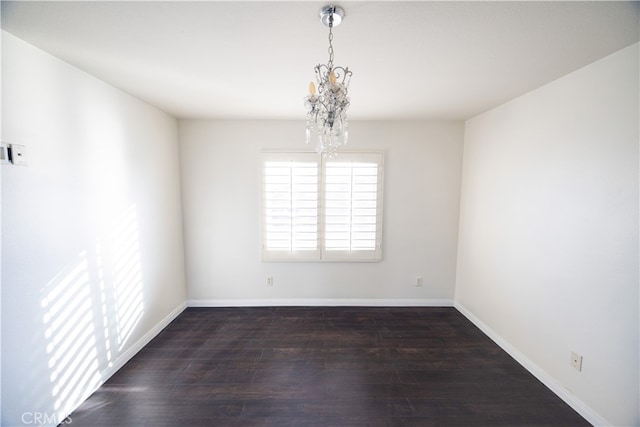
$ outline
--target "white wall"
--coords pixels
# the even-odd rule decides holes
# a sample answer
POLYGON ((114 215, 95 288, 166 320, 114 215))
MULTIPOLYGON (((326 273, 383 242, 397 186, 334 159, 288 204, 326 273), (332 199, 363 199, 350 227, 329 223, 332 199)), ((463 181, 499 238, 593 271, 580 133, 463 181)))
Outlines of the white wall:
POLYGON ((529 368, 557 386, 560 394, 567 394, 591 421, 623 426, 639 425, 639 293, 638 270, 639 170, 638 43, 499 107, 467 121, 465 131, 456 299, 457 305, 527 363, 529 368), (571 350, 583 355, 583 369, 580 373, 568 365, 571 350))
POLYGON ((28 167, 2 165, 2 425, 34 424, 34 413, 40 413, 39 419, 55 425, 168 321, 184 307, 186 292, 180 203, 179 172, 176 119, 3 32, 2 37, 2 141, 26 145, 28 167))
POLYGON ((458 122, 351 122, 349 148, 383 150, 385 154, 383 261, 378 263, 261 262, 260 221, 261 174, 260 153, 262 149, 313 150, 304 144, 304 121, 214 121, 180 120, 179 125, 185 239, 189 304, 228 304, 292 303, 323 304, 357 303, 452 304, 454 291, 463 124, 458 122), (414 278, 424 276, 424 287, 416 288, 414 278), (274 276, 274 286, 266 286, 266 276, 274 276))

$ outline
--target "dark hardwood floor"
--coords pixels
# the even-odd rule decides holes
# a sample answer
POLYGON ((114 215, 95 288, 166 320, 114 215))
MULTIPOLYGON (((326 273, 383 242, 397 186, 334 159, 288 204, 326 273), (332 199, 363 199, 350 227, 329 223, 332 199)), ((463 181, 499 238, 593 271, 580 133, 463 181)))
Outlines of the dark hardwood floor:
POLYGON ((266 307, 262 308, 188 308, 71 415, 72 426, 396 426, 580 426, 589 424, 453 308, 305 307, 266 307))

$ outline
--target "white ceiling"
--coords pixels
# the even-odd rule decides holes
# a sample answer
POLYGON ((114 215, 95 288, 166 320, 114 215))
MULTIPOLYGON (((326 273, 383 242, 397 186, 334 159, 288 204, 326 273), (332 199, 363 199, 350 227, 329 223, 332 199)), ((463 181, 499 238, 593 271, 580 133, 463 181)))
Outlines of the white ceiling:
MULTIPOLYGON (((2 1, 2 29, 180 118, 304 118, 303 99, 316 64, 328 62, 328 28, 319 23, 318 12, 329 1, 268 2, 170 1, 118 2, 73 1, 63 2, 2 1)), ((419 2, 346 1, 337 3, 347 11, 343 23, 334 30, 335 63, 352 69, 350 119, 400 119, 404 118, 465 119, 532 90, 639 40, 640 2, 456 2, 419 2)))

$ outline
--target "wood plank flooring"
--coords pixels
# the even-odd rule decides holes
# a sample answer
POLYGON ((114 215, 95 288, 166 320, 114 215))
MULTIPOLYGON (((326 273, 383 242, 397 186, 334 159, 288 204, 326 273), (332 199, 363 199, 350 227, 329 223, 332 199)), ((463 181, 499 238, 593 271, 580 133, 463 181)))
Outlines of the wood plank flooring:
POLYGON ((258 307, 254 308, 188 308, 71 415, 73 426, 436 426, 582 426, 588 423, 503 351, 454 308, 306 307, 258 307))

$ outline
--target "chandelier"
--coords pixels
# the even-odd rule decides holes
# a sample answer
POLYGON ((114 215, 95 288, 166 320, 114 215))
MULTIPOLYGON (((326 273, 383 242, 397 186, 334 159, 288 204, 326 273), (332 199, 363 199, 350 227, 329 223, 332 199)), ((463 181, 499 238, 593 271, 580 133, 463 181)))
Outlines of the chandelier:
POLYGON ((333 65, 334 54, 332 42, 333 38, 333 28, 341 23, 344 16, 344 10, 337 6, 329 5, 322 8, 320 12, 321 23, 329 27, 328 46, 329 60, 327 64, 320 64, 314 67, 316 84, 312 81, 309 86, 309 93, 305 98, 305 104, 307 108, 306 127, 306 143, 310 144, 313 132, 317 133, 317 139, 316 152, 327 158, 334 158, 337 154, 337 149, 347 143, 348 135, 348 124, 346 112, 349 106, 348 88, 352 72, 347 68, 333 65))

